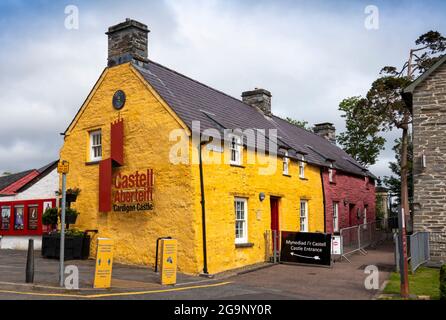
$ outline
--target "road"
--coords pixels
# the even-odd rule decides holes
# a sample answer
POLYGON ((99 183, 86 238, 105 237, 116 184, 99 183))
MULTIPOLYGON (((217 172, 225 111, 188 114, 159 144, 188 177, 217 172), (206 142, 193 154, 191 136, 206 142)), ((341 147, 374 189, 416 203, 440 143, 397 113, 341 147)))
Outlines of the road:
MULTIPOLYGON (((259 270, 227 277, 218 277, 214 279, 209 279, 180 275, 180 284, 176 286, 162 286, 157 283, 156 275, 147 271, 147 269, 124 266, 114 267, 114 275, 122 280, 114 279, 112 290, 104 290, 100 291, 89 289, 74 291, 62 290, 50 287, 31 287, 22 283, 9 284, 6 277, 8 273, 1 272, 0 283, 0 299, 7 300, 16 300, 20 299, 31 300, 79 299, 84 300, 120 299, 143 300, 169 300, 173 299, 186 300, 308 300, 330 299, 341 300, 372 299, 376 294, 378 290, 367 290, 364 285, 364 280, 369 275, 364 273, 365 266, 374 265, 379 269, 379 285, 381 286, 393 269, 393 246, 388 243, 376 249, 369 249, 366 255, 357 254, 351 257, 351 263, 344 261, 335 263, 332 268, 301 266, 280 264, 267 267, 259 270)), ((57 264, 45 262, 45 274, 48 279, 57 277, 57 264)), ((14 268, 16 277, 24 275, 18 264, 5 264, 6 260, 0 258, 0 269, 14 268)), ((81 273, 86 273, 89 269, 88 262, 83 262, 81 273)), ((16 262, 23 258, 16 253, 16 262)))

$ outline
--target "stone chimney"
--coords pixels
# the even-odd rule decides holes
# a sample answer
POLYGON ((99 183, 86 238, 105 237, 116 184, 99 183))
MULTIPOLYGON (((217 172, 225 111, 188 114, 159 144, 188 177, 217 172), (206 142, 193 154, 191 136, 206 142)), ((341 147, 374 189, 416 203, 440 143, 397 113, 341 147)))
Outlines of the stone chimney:
POLYGON ((148 35, 149 31, 147 26, 137 21, 126 18, 126 21, 110 27, 109 28, 107 33, 108 37, 108 66, 110 67, 131 61, 139 63, 147 62, 148 54, 148 35))
POLYGON ((336 144, 336 130, 333 124, 331 123, 325 122, 327 123, 323 123, 315 124, 313 128, 313 132, 329 141, 334 144, 336 144))
POLYGON ((270 92, 264 89, 262 89, 256 88, 255 90, 243 92, 242 95, 242 101, 247 104, 251 105, 251 106, 259 108, 265 115, 270 116, 271 114, 271 98, 272 96, 270 92))

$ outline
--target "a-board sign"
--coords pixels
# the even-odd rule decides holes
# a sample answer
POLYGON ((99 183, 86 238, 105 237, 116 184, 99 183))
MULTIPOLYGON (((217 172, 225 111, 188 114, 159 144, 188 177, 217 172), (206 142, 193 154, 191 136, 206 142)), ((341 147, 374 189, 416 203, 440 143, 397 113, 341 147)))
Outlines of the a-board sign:
POLYGON ((94 282, 94 288, 110 288, 111 284, 112 275, 113 255, 114 247, 113 240, 105 238, 99 238, 97 245, 97 253, 95 273, 94 282))
POLYGON ((161 239, 161 258, 160 265, 161 285, 172 285, 176 284, 177 262, 177 239, 161 239))
POLYGON ((342 240, 340 235, 333 235, 332 240, 332 254, 335 255, 342 255, 342 240))
POLYGON ((331 234, 317 233, 282 231, 281 244, 281 262, 287 262, 305 264, 309 264, 329 266, 331 265, 331 234))

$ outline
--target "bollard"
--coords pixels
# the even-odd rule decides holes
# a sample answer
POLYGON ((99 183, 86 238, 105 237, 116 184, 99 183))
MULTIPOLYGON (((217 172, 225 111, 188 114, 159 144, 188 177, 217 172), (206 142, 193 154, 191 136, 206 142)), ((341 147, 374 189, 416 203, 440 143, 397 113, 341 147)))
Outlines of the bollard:
POLYGON ((28 248, 27 258, 26 269, 26 283, 33 283, 34 281, 34 241, 33 239, 29 239, 28 248))

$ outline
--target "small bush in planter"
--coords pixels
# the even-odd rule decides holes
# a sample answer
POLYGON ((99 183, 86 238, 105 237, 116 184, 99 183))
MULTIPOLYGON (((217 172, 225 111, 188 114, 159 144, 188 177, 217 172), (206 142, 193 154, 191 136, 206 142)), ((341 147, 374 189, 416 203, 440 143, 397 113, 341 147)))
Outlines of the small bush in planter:
POLYGON ((79 212, 74 209, 68 207, 68 208, 65 209, 65 223, 68 224, 75 224, 77 219, 77 217, 79 214, 79 212))
POLYGON ((42 218, 42 222, 44 225, 48 225, 52 226, 57 225, 58 221, 58 209, 56 208, 49 208, 43 213, 42 218))
POLYGON ((67 202, 75 202, 77 198, 77 197, 80 193, 80 189, 78 188, 70 188, 66 190, 66 198, 67 202))

